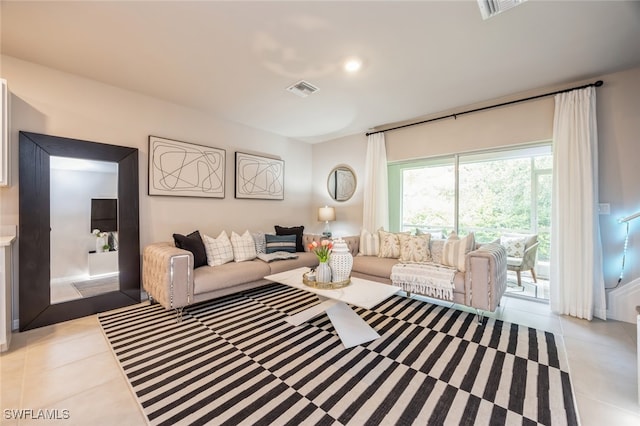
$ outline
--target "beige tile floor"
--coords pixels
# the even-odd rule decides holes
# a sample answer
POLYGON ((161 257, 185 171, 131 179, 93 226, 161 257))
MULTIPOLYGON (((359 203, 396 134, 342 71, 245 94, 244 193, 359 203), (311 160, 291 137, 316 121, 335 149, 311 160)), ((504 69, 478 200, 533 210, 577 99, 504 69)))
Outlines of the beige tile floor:
MULTIPOLYGON (((13 335, 10 351, 0 355, 0 424, 5 425, 55 424, 74 425, 120 425, 124 426, 145 425, 146 421, 103 336, 96 315, 13 335), (7 409, 58 410, 58 416, 63 417, 68 409, 68 420, 12 420, 7 409)), ((551 331, 564 337, 581 423, 586 426, 607 425, 640 425, 640 407, 637 402, 636 325, 621 322, 596 320, 589 322, 551 314, 548 305, 512 298, 504 298, 498 310, 490 315, 504 320, 551 331)))

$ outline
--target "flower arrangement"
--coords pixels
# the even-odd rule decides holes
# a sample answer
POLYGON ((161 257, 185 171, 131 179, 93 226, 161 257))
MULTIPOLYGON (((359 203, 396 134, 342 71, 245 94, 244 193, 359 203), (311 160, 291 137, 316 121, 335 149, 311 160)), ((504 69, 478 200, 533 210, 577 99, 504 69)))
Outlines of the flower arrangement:
POLYGON ((93 228, 92 233, 97 239, 101 239, 102 247, 101 247, 103 251, 109 251, 110 247, 108 243, 107 244, 109 233, 105 232, 102 232, 98 229, 94 229, 93 228))
POLYGON ((333 247, 333 243, 329 240, 325 239, 318 244, 318 242, 314 241, 308 245, 309 250, 315 253, 321 263, 325 263, 329 260, 330 254, 333 247))

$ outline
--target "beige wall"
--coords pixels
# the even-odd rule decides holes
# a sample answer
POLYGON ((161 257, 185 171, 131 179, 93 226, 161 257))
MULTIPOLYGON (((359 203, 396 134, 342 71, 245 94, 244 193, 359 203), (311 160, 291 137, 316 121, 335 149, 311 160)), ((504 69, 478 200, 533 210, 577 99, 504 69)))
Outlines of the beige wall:
MULTIPOLYGON (((198 229, 205 233, 217 235, 221 230, 241 232, 246 229, 272 231, 275 224, 286 226, 317 224, 311 221, 311 175, 310 170, 312 147, 308 144, 221 120, 194 110, 6 56, 1 56, 1 77, 7 79, 10 92, 11 111, 12 187, 0 188, 0 225, 18 224, 18 131, 20 130, 139 148, 140 209, 140 236, 142 247, 150 242, 170 240, 173 232, 186 233, 198 229), (175 197, 152 197, 147 195, 148 135, 153 135, 226 149, 226 199, 210 199, 175 197), (239 200, 234 199, 234 154, 236 150, 279 157, 285 161, 285 201, 239 200)), ((14 283, 14 298, 18 296, 14 283)))
POLYGON ((336 208, 336 221, 330 224, 333 235, 340 236, 359 235, 362 222, 363 189, 366 146, 367 140, 363 134, 357 134, 314 145, 312 153, 313 160, 313 183, 312 187, 313 195, 312 199, 313 207, 311 222, 315 221, 314 233, 321 233, 324 227, 323 223, 317 222, 317 208, 327 204, 336 208), (346 165, 352 168, 356 175, 357 182, 356 191, 350 200, 342 202, 337 202, 330 198, 328 191, 327 184, 329 174, 336 165, 346 165))
MULTIPOLYGON (((580 85, 600 79, 604 80, 604 85, 597 89, 598 130, 599 138, 599 195, 601 203, 611 203, 611 214, 600 218, 604 258, 605 285, 610 288, 616 284, 621 266, 625 227, 617 223, 617 219, 640 210, 640 118, 640 67, 629 70, 558 86, 544 88, 468 107, 461 107, 456 110, 461 111, 580 85)), ((388 161, 396 161, 492 148, 552 139, 554 105, 553 96, 537 100, 435 122, 386 133, 388 161)), ((314 146, 314 194, 318 197, 321 192, 316 182, 326 178, 331 161, 327 152, 349 153, 350 160, 360 165, 359 177, 363 177, 366 140, 364 134, 349 137, 314 146)), ((631 223, 631 234, 623 284, 640 277, 640 219, 631 223)), ((348 208, 354 212, 362 210, 362 188, 360 179, 358 189, 358 198, 348 208)), ((445 111, 431 117, 446 115, 456 111, 445 111)))
POLYGON ((225 230, 243 231, 247 228, 272 230, 274 224, 289 225, 308 224, 305 219, 309 218, 311 177, 307 166, 311 163, 311 145, 217 119, 194 110, 12 58, 2 56, 2 77, 8 79, 12 102, 11 139, 13 154, 13 185, 9 188, 0 188, 2 215, 0 225, 18 223, 18 131, 21 130, 138 148, 139 154, 141 244, 170 239, 173 232, 189 232, 196 228, 212 234, 225 230), (226 199, 207 199, 180 197, 153 197, 147 195, 148 135, 153 135, 226 149, 226 199), (280 157, 285 161, 285 201, 239 200, 234 199, 234 154, 236 150, 280 157))

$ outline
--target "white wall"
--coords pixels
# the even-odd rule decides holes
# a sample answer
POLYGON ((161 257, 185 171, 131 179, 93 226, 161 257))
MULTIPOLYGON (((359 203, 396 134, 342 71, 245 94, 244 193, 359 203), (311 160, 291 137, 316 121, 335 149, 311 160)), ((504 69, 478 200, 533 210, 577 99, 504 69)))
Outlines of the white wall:
MULTIPOLYGON (((462 106, 455 111, 445 111, 427 118, 445 115, 451 113, 576 86, 602 79, 605 85, 596 89, 599 144, 599 197, 601 203, 611 203, 611 215, 600 217, 604 260, 605 285, 610 288, 616 284, 620 272, 624 239, 624 226, 617 223, 618 218, 640 211, 640 168, 637 163, 640 158, 640 121, 637 116, 640 109, 640 67, 629 70, 595 77, 588 80, 544 88, 467 107, 462 106)), ((492 148, 552 139, 554 104, 553 96, 537 100, 435 122, 386 133, 388 161, 396 161, 492 148)), ((327 142, 313 146, 314 162, 314 193, 317 198, 327 193, 319 187, 334 162, 339 158, 358 167, 358 176, 362 178, 366 148, 366 137, 362 134, 327 142)), ((623 285, 640 277, 640 219, 632 223, 623 285)), ((349 210, 355 212, 362 209, 361 185, 359 180, 357 197, 349 206, 349 210)))
MULTIPOLYGON (((0 188, 0 225, 18 224, 18 134, 20 130, 138 148, 139 153, 140 227, 141 246, 157 241, 169 241, 173 232, 186 233, 199 229, 206 234, 216 234, 223 230, 241 232, 246 229, 272 231, 275 224, 284 226, 305 225, 309 227, 311 214, 311 175, 310 170, 312 150, 308 144, 219 119, 198 111, 3 55, 1 59, 1 77, 7 79, 11 96, 11 130, 13 185, 8 188, 0 188), (227 154, 226 175, 226 199, 212 199, 173 197, 152 197, 147 195, 148 135, 152 135, 226 149, 227 154), (236 150, 279 157, 285 161, 285 201, 234 200, 234 154, 236 150)), ((14 302, 18 293, 14 282, 14 302)), ((17 317, 17 302, 12 316, 17 317)))
POLYGON ((313 211, 309 221, 315 222, 312 233, 322 233, 325 224, 317 221, 317 208, 327 205, 334 207, 336 212, 336 221, 330 223, 332 234, 336 236, 342 236, 359 235, 362 222, 363 189, 365 166, 365 157, 367 140, 363 133, 337 139, 324 143, 313 145, 313 211), (334 201, 329 195, 327 185, 328 176, 332 169, 339 165, 347 165, 353 169, 356 175, 356 191, 350 200, 342 202, 334 201))

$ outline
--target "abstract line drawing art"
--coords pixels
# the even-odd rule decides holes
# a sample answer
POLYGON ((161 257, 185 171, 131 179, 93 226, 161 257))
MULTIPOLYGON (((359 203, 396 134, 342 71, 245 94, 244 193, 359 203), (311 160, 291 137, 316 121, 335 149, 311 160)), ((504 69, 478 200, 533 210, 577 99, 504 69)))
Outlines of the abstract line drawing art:
POLYGON ((148 195, 157 195, 217 198, 225 198, 225 175, 226 151, 222 149, 182 142, 149 135, 149 170, 148 195))
POLYGON ((284 200, 284 161, 240 152, 235 152, 236 165, 235 182, 235 197, 253 199, 280 200, 284 200))

